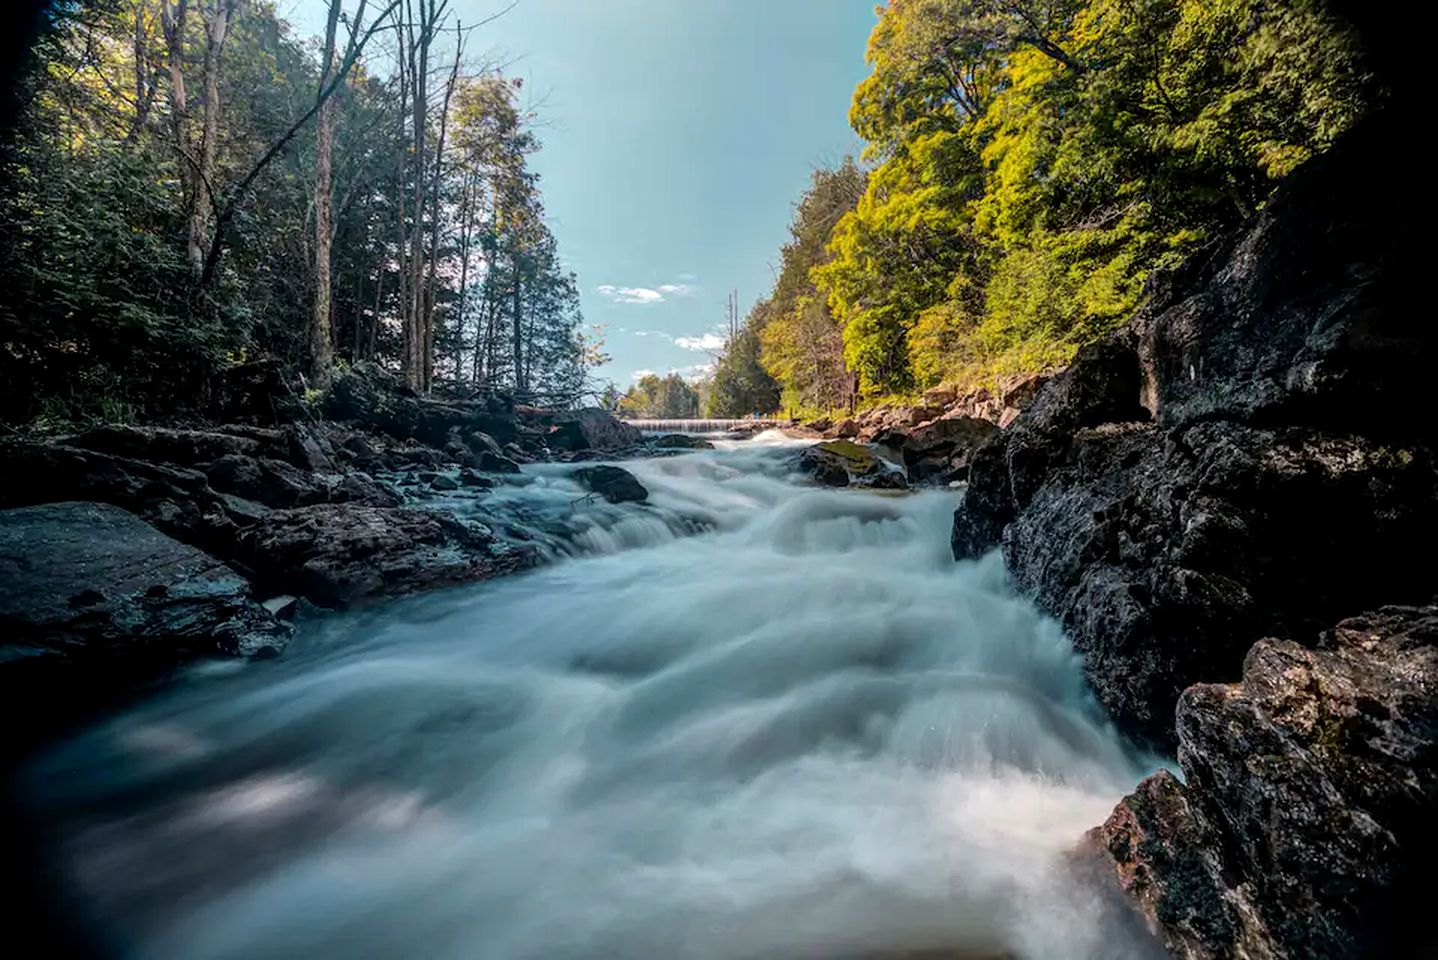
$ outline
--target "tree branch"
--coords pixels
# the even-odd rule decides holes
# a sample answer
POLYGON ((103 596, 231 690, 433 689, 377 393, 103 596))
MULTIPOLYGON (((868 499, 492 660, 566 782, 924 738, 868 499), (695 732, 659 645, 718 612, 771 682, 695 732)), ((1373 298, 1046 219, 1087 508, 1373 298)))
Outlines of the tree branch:
POLYGON ((223 246, 224 232, 245 195, 263 170, 284 150, 303 127, 317 114, 324 104, 344 82, 368 41, 383 25, 384 17, 399 7, 401 0, 392 0, 390 6, 374 20, 370 27, 347 54, 331 83, 323 90, 313 106, 290 126, 283 136, 276 141, 254 165, 231 194, 224 208, 216 217, 215 231, 205 260, 201 277, 201 287, 211 284, 223 246))

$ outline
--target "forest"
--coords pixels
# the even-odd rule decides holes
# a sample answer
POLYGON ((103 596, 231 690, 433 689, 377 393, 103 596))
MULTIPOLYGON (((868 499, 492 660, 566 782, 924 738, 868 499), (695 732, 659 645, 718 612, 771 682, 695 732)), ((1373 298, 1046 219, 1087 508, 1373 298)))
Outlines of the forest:
POLYGON ((968 388, 1065 365, 1079 347, 1124 324, 1139 304, 1149 277, 1176 265, 1261 209, 1278 183, 1308 158, 1322 152, 1382 97, 1350 28, 1316 0, 892 0, 881 9, 866 52, 870 73, 854 92, 848 119, 867 145, 861 158, 818 171, 796 205, 771 292, 754 306, 715 371, 707 412, 718 416, 781 408, 795 414, 821 413, 913 396, 942 383, 968 388))
POLYGON ((588 370, 602 360, 599 342, 582 325, 576 278, 563 266, 529 159, 539 147, 536 116, 521 83, 476 55, 486 22, 465 23, 446 0, 329 0, 323 38, 299 39, 268 0, 94 0, 52 4, 19 83, 19 106, 0 143, 0 421, 46 425, 155 418, 202 411, 226 382, 255 364, 277 364, 297 374, 303 393, 320 393, 343 366, 373 360, 398 371, 415 392, 503 389, 530 401, 569 406, 589 389, 588 370))

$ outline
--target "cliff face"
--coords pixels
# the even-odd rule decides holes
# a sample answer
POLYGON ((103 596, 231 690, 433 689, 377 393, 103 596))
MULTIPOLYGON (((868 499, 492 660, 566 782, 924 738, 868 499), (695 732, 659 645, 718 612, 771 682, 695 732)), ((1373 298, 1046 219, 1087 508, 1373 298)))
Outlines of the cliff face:
POLYGON ((1178 753, 1188 786, 1165 774, 1146 781, 1094 838, 1093 847, 1175 953, 1186 958, 1367 956, 1401 917, 1409 868, 1426 860, 1420 824, 1438 812, 1434 780, 1435 621, 1432 610, 1384 611, 1325 633, 1333 623, 1391 604, 1427 604, 1438 591, 1430 554, 1438 532, 1438 431, 1429 384, 1438 356, 1438 332, 1420 295, 1419 228, 1427 213, 1412 180, 1392 175, 1398 133, 1379 117, 1294 176, 1249 227, 1153 287, 1148 304, 1126 329, 1081 351, 1070 369, 1043 387, 1030 410, 974 456, 968 494, 955 516, 952 547, 960 559, 1000 547, 1018 584, 1066 625, 1099 696, 1126 732, 1178 753))
POLYGON ((1032 407, 973 459, 968 496, 954 519, 953 552, 962 559, 1001 546, 1017 582, 1063 622, 1084 655, 1098 695, 1127 731, 1172 748, 1174 704, 1188 684, 1237 677, 1246 650, 1262 636, 1308 637, 1339 619, 1387 602, 1425 602, 1436 589, 1429 565, 1416 562, 1438 535, 1438 477, 1428 381, 1436 359, 1434 327, 1416 296, 1416 204, 1385 169, 1390 140, 1376 122, 1294 177, 1247 231, 1214 248, 1204 260, 1155 285, 1149 303, 1126 330, 1081 351, 1070 369, 1043 388, 1032 407))

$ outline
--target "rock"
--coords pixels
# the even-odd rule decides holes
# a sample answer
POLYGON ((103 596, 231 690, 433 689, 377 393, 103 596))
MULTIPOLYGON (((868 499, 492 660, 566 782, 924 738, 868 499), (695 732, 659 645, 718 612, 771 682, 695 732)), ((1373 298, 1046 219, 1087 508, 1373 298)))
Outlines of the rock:
POLYGON ((334 452, 328 441, 303 424, 295 424, 285 426, 284 433, 288 451, 288 458, 291 463, 303 470, 314 472, 333 472, 337 469, 334 452))
POLYGON ((435 490, 440 491, 451 491, 458 490, 460 485, 456 480, 446 475, 439 475, 430 481, 430 487, 435 490))
POLYGON ((468 468, 462 468, 459 473, 458 478, 460 485, 471 488, 488 490, 493 488, 495 484, 493 480, 483 476, 468 468))
POLYGON ((578 469, 570 475, 583 487, 613 503, 647 501, 649 491, 629 472, 621 468, 610 465, 599 465, 578 469))
POLYGON ((160 465, 57 443, 19 442, 0 446, 0 507, 17 507, 69 500, 102 502, 125 508, 178 540, 227 558, 235 525, 225 499, 209 487, 205 474, 195 470, 160 465))
POLYGON ((636 428, 613 417, 609 412, 597 407, 591 407, 558 416, 545 439, 550 447, 560 450, 574 451, 584 449, 611 451, 626 448, 642 442, 643 434, 636 428))
POLYGON ((513 474, 518 474, 520 470, 519 464, 508 457, 485 450, 477 455, 476 466, 483 472, 513 474))
POLYGON ((362 464, 379 462, 383 455, 382 451, 372 438, 360 432, 355 432, 348 435, 341 446, 352 454, 357 462, 362 464))
POLYGON ((848 440, 833 440, 819 443, 805 449, 795 459, 795 468, 823 485, 838 487, 848 486, 854 479, 876 475, 885 469, 874 453, 866 447, 848 440))
POLYGON ((509 548, 480 524, 466 523, 446 514, 402 508, 326 504, 276 511, 239 534, 239 554, 263 585, 276 592, 295 593, 323 607, 342 607, 377 597, 490 578, 534 564, 533 553, 509 548))
POLYGON ((492 398, 468 401, 448 401, 417 396, 390 374, 372 363, 359 363, 339 373, 325 400, 325 411, 334 419, 355 421, 400 440, 414 439, 435 447, 444 446, 456 430, 461 436, 480 430, 505 442, 516 434, 516 426, 512 406, 492 398))
POLYGON ((330 499, 328 490, 311 475, 283 461, 226 454, 203 468, 211 486, 217 491, 245 498, 272 507, 290 507, 325 502, 330 499))
POLYGON ((282 444, 267 444, 255 438, 215 431, 186 430, 120 425, 105 425, 62 440, 65 445, 124 458, 185 467, 195 467, 228 455, 249 457, 281 455, 287 448, 282 444))
POLYGON ((1021 412, 1031 406, 1039 390, 1051 377, 1044 374, 1027 374, 1019 377, 1008 383, 1003 390, 1000 398, 1003 407, 1021 412))
POLYGON ((106 503, 62 502, 0 511, 0 623, 4 623, 4 639, 0 643, 0 672, 13 679, 10 671, 69 664, 115 672, 117 682, 154 675, 194 657, 210 655, 249 656, 272 654, 284 646, 290 630, 252 600, 247 582, 219 560, 166 536, 129 512, 106 503))
POLYGON ((856 479, 853 485, 860 488, 884 490, 908 490, 909 484, 904 474, 895 470, 887 470, 856 479))
POLYGON ((1087 851, 1110 871, 1175 957, 1196 960, 1239 957, 1332 958, 1432 956, 1438 940, 1432 930, 1428 879, 1434 850, 1433 818, 1438 798, 1438 608, 1388 608, 1340 623, 1315 651, 1290 640, 1262 639, 1247 655, 1240 684, 1192 686, 1177 703, 1178 750, 1185 783, 1164 771, 1143 782, 1088 839, 1087 851))
POLYGON ((901 455, 910 479, 915 482, 932 482, 944 484, 966 479, 974 456, 978 449, 998 432, 998 427, 986 420, 963 417, 934 419, 916 428, 886 430, 876 438, 876 442, 888 447, 901 455))
POLYGON ((498 442, 491 436, 481 431, 472 431, 465 437, 465 444, 472 451, 488 451, 495 454, 499 454, 503 452, 498 442))
POLYGON ((826 417, 820 417, 803 423, 802 427, 808 430, 819 433, 825 433, 832 428, 832 421, 826 417))
POLYGON ((1000 545, 1017 584, 1062 622, 1081 654, 1095 691, 1124 730, 1168 748, 1174 744, 1173 708, 1180 692, 1195 682, 1236 676, 1245 652, 1260 636, 1311 637, 1318 626, 1386 602, 1423 602, 1434 593, 1431 575, 1411 558, 1425 555, 1438 533, 1438 421, 1394 413, 1428 406, 1425 371, 1438 366, 1438 336, 1410 305, 1420 299, 1415 213, 1410 199, 1385 170, 1384 135, 1369 124, 1286 181, 1251 225, 1173 275, 1154 281, 1149 300, 1129 327, 1081 350, 1068 370, 1040 387, 1031 407, 973 457, 967 494, 954 519, 954 555, 969 558, 1000 545))
POLYGON ((946 408, 956 400, 958 396, 956 388, 948 385, 939 385, 925 391, 923 395, 924 404, 931 407, 946 408))
POLYGON ((854 418, 847 418, 834 423, 830 431, 835 437, 843 439, 852 439, 859 435, 861 428, 859 423, 854 418))
MULTIPOLYGON (((652 445, 658 449, 714 449, 714 444, 708 440, 683 434, 670 434, 659 437, 652 445)), ((751 434, 745 433, 746 437, 751 434)))
POLYGON ((399 470, 425 468, 436 470, 444 466, 444 459, 432 448, 420 445, 411 444, 391 449, 384 460, 389 470, 399 470))

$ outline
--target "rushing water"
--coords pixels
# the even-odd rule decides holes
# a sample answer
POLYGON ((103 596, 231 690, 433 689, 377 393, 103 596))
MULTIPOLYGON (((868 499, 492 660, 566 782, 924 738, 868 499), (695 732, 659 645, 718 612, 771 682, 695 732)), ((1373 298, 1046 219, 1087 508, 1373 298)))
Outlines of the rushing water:
POLYGON ((282 659, 236 667, 201 667, 172 690, 60 747, 30 770, 30 799, 58 829, 54 849, 78 915, 122 955, 180 960, 581 958, 1122 957, 1134 950, 1105 925, 1095 899, 1058 869, 1065 853, 1145 771, 1111 731, 1085 691, 1076 658, 1058 628, 1010 592, 997 559, 954 565, 946 540, 955 494, 892 495, 806 488, 783 465, 791 452, 772 436, 710 452, 626 464, 651 489, 651 506, 588 504, 555 466, 495 494, 549 526, 545 549, 572 555, 539 572, 307 622, 282 659))

